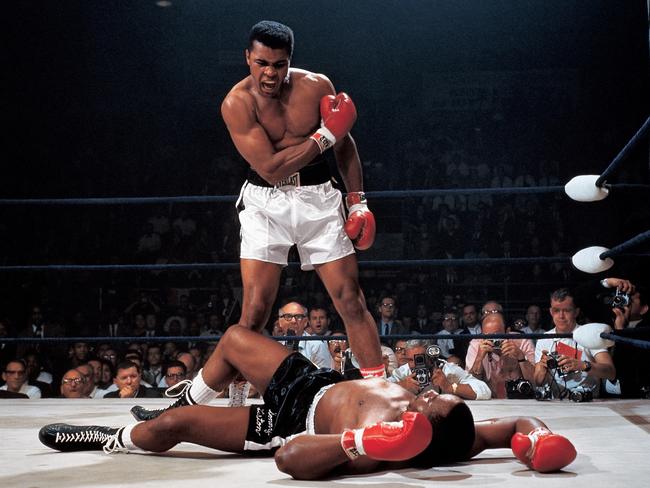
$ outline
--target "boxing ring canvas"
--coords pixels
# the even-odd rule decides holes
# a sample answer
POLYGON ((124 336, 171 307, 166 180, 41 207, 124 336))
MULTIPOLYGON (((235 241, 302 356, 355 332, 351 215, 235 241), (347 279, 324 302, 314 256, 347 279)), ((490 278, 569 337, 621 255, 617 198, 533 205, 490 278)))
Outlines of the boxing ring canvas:
MULTIPOLYGON (((385 471, 367 475, 334 478, 322 481, 296 481, 277 470, 272 458, 250 458, 183 443, 165 454, 105 454, 101 451, 62 453, 50 450, 39 442, 37 432, 44 424, 58 422, 120 426, 133 421, 129 411, 133 401, 116 399, 79 400, 65 399, 44 399, 40 400, 3 400, 0 404, 0 486, 4 488, 20 487, 75 488, 94 486, 109 488, 126 486, 151 487, 180 487, 184 488, 218 486, 226 488, 339 486, 402 487, 447 486, 552 487, 591 488, 603 486, 627 488, 648 486, 650 473, 650 400, 613 400, 588 403, 556 402, 538 402, 534 400, 494 400, 469 403, 476 419, 514 415, 532 415, 542 418, 551 429, 568 437, 578 449, 577 459, 562 472, 542 474, 531 471, 515 460, 509 449, 486 451, 470 462, 425 470, 408 469, 396 471, 385 471)), ((161 399, 142 399, 141 405, 158 408, 169 402, 161 399)), ((226 400, 214 400, 213 405, 225 405, 226 400)))

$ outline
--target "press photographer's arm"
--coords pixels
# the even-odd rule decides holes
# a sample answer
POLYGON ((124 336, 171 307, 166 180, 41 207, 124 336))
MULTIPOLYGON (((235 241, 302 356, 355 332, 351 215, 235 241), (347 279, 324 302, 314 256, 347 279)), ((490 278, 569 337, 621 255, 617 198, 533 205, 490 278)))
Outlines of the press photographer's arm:
MULTIPOLYGON (((569 357, 563 355, 559 355, 557 361, 559 370, 566 373, 578 371, 584 372, 589 376, 596 378, 613 380, 616 376, 616 371, 611 356, 606 352, 597 353, 592 362, 569 357)), ((548 365, 549 355, 548 351, 544 350, 540 360, 535 366, 534 380, 536 385, 540 386, 546 383, 550 380, 551 376, 548 365)))

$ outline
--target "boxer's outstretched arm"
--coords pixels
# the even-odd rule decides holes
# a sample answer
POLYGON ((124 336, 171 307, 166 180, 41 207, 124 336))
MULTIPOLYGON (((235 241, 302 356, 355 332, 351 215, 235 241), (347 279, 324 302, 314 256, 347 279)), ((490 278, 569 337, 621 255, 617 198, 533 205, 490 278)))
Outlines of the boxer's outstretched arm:
POLYGON ((527 434, 538 427, 547 427, 540 419, 533 417, 505 417, 479 421, 475 423, 475 429, 476 435, 473 447, 471 453, 472 457, 487 449, 506 448, 510 448, 511 437, 517 432, 523 433, 527 434))
POLYGON ((300 144, 276 151, 263 127, 255 119, 254 110, 241 95, 230 93, 222 104, 221 109, 222 115, 234 144, 241 155, 261 177, 271 184, 275 184, 284 178, 296 172, 305 166, 321 153, 319 147, 313 140, 308 138, 300 144))
POLYGON ((297 479, 317 479, 325 477, 337 468, 343 468, 346 473, 350 474, 367 473, 375 470, 381 462, 367 457, 361 457, 353 461, 350 460, 341 447, 341 434, 319 434, 317 435, 302 435, 295 438, 277 451, 275 455, 275 461, 279 470, 297 479))

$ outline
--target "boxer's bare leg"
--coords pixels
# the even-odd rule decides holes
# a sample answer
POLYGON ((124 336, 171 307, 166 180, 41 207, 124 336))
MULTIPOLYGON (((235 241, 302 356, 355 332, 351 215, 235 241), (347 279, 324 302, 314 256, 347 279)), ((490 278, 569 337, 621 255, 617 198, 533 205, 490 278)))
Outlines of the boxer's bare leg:
POLYGON ((362 368, 373 368, 383 364, 379 338, 375 323, 367 308, 364 296, 360 288, 358 280, 358 269, 356 256, 352 254, 345 257, 325 264, 315 265, 315 269, 325 286, 337 311, 341 317, 345 326, 351 348, 362 368))
POLYGON ((269 319, 278 291, 282 269, 281 265, 250 259, 240 259, 243 289, 242 312, 239 324, 257 331, 265 327, 269 319))
POLYGON ((234 325, 228 329, 218 344, 215 350, 202 369, 202 377, 206 384, 216 390, 222 389, 232 381, 238 371, 261 393, 265 391, 273 375, 282 362, 291 352, 285 347, 276 341, 240 325, 234 325))
POLYGON ((158 418, 136 425, 131 432, 131 442, 142 449, 155 452, 162 452, 170 449, 181 442, 190 442, 215 449, 231 452, 242 452, 249 420, 249 413, 250 407, 228 408, 195 405, 167 411, 158 418))

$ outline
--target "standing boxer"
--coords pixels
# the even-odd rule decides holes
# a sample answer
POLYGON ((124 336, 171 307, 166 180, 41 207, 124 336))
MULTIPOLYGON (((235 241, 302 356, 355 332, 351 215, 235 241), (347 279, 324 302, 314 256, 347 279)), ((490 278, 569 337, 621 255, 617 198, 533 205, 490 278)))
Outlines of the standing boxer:
MULTIPOLYGON (((241 269, 243 288, 242 314, 238 324, 259 332, 267 323, 278 291, 282 269, 287 263, 289 249, 296 244, 304 270, 316 269, 345 325, 351 348, 358 359, 363 377, 385 376, 378 334, 358 282, 358 269, 354 248, 366 249, 372 245, 375 233, 374 216, 368 209, 363 191, 361 164, 355 143, 349 132, 356 119, 356 109, 351 99, 344 92, 336 95, 333 85, 326 76, 290 67, 293 45, 293 31, 285 25, 271 21, 262 21, 252 27, 245 55, 251 73, 232 88, 222 103, 221 112, 235 146, 250 166, 248 177, 241 190, 237 205, 241 227, 241 269), (344 221, 341 192, 333 187, 325 155, 330 149, 333 153, 347 190, 348 218, 344 221)), ((214 367, 210 358, 189 389, 174 406, 209 401, 214 395, 214 367)), ((133 415, 144 421, 160 413, 134 407, 133 415)))

